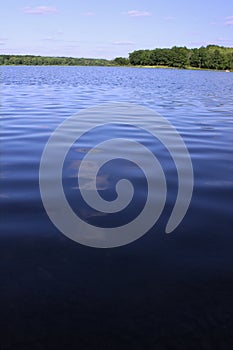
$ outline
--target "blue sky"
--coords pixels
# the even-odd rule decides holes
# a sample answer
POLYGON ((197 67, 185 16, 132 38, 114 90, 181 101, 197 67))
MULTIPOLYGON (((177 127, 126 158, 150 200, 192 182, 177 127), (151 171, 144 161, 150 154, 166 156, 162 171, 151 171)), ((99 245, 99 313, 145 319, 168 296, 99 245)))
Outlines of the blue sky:
POLYGON ((179 46, 198 47, 202 45, 215 44, 233 47, 233 0, 227 0, 216 1, 210 0, 197 0, 193 1, 177 0, 165 0, 161 1, 153 0, 119 0, 115 1, 105 0, 53 0, 49 1, 43 0, 7 0, 1 3, 0 20, 0 52, 7 54, 28 54, 58 56, 89 57, 113 58, 117 56, 123 56, 127 57, 129 52, 138 49, 179 46))

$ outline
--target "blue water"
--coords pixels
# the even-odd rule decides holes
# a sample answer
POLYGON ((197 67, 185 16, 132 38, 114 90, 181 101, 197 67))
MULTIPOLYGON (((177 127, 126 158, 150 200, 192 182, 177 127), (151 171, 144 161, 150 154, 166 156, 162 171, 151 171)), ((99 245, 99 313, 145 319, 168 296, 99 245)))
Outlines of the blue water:
POLYGON ((1 132, 1 199, 2 205, 0 245, 0 349, 77 349, 105 348, 110 349, 233 349, 233 253, 233 74, 222 72, 100 67, 1 67, 1 95, 2 109, 1 132), (177 177, 175 169, 163 146, 146 133, 117 125, 96 134, 90 133, 71 149, 64 164, 63 183, 67 198, 74 211, 86 221, 97 226, 110 227, 124 224, 138 215, 144 204, 146 195, 146 183, 142 172, 131 163, 119 159, 106 165, 100 173, 99 189, 106 200, 115 199, 115 184, 122 176, 130 179, 135 187, 135 204, 121 214, 100 215, 86 206, 76 188, 76 171, 84 154, 106 135, 122 135, 129 138, 133 136, 156 153, 164 168, 168 189, 166 205, 160 219, 150 231, 138 240, 128 245, 113 249, 96 249, 83 246, 68 239, 51 223, 42 204, 39 188, 39 165, 43 150, 51 134, 60 123, 75 113, 106 102, 128 102, 148 107, 162 115, 173 124, 183 138, 192 159, 194 174, 194 190, 192 200, 186 216, 176 230, 169 235, 165 234, 165 227, 177 195, 177 177))

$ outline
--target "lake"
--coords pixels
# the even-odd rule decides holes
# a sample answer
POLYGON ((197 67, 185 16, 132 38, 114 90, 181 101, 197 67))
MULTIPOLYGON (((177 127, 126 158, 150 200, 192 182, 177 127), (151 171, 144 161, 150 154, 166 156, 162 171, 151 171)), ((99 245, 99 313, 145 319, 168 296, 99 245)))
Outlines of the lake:
MULTIPOLYGON (((1 89, 2 111, 1 136, 1 209, 0 260, 0 348, 5 349, 112 349, 233 349, 233 343, 233 165, 233 73, 185 70, 105 67, 29 67, 1 66, 1 89), (62 174, 65 194, 75 213, 92 225, 108 228, 123 225, 137 216, 145 203, 147 186, 143 172, 130 162, 123 159, 117 159, 106 164, 100 172, 98 189, 104 199, 110 201, 116 198, 115 185, 122 177, 131 180, 135 190, 134 203, 121 213, 104 215, 90 209, 83 200, 77 188, 77 172, 84 155, 106 137, 133 137, 156 153, 164 169, 168 189, 166 205, 158 221, 145 235, 131 243, 114 249, 96 249, 72 241, 59 231, 50 220, 42 203, 39 185, 39 170, 42 153, 49 138, 55 129, 69 117, 90 107, 95 107, 109 102, 130 103, 148 108, 166 118, 176 129, 183 139, 191 157, 194 177, 193 195, 187 213, 176 229, 170 234, 165 234, 165 227, 177 196, 177 175, 175 167, 166 153, 164 146, 149 134, 133 127, 118 124, 88 132, 79 142, 73 145, 66 157, 62 174)), ((123 147, 118 149, 123 155, 128 151, 123 147)))

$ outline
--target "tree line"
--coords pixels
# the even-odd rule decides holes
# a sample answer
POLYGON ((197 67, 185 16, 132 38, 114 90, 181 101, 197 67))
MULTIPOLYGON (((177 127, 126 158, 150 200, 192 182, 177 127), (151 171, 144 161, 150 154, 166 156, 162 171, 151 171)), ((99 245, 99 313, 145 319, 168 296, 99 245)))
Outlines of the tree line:
POLYGON ((0 65, 54 65, 77 66, 157 66, 161 66, 181 68, 197 68, 204 69, 227 70, 233 70, 233 48, 229 48, 215 45, 210 45, 204 47, 189 49, 185 47, 179 47, 175 46, 171 48, 158 48, 150 50, 137 50, 130 53, 128 58, 122 57, 117 57, 113 60, 85 58, 59 57, 36 56, 30 55, 0 55, 0 65))
POLYGON ((23 55, 0 55, 0 65, 41 65, 39 66, 48 65, 54 65, 77 66, 106 66, 111 64, 110 60, 104 59, 81 58, 65 57, 53 57, 45 56, 23 55))
POLYGON ((164 66, 182 68, 187 68, 191 67, 196 68, 210 69, 221 70, 233 70, 233 48, 228 48, 220 46, 214 45, 208 45, 207 47, 203 47, 191 49, 184 47, 179 47, 175 46, 170 49, 163 49, 159 48, 152 50, 138 50, 133 52, 129 54, 129 62, 131 65, 154 66, 164 66))

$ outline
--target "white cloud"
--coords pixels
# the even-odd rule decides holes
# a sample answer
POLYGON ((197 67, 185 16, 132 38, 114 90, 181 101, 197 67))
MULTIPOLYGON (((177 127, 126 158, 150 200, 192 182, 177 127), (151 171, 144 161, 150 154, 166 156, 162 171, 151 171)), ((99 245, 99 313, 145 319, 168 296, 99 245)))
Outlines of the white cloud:
POLYGON ((233 46, 233 39, 223 38, 219 38, 216 40, 217 44, 227 46, 233 46))
POLYGON ((131 10, 127 12, 127 15, 131 17, 147 17, 152 15, 151 13, 147 11, 131 10))
POLYGON ((7 38, 0 37, 0 45, 6 45, 7 38))
POLYGON ((91 17, 89 16, 93 16, 96 14, 93 12, 84 12, 83 15, 86 16, 91 17))
POLYGON ((69 43, 79 43, 79 41, 75 40, 68 40, 61 38, 54 37, 50 36, 52 37, 47 37, 40 40, 43 41, 49 41, 54 42, 69 43))
POLYGON ((163 18, 165 19, 164 20, 168 21, 173 20, 176 18, 172 16, 167 16, 163 18))
POLYGON ((211 43, 206 41, 202 40, 204 41, 194 41, 190 42, 190 46, 192 46, 193 48, 193 46, 197 47, 206 46, 210 44, 211 43))
POLYGON ((35 7, 26 7, 23 9, 24 13, 29 14, 44 15, 57 13, 58 11, 56 7, 42 6, 39 6, 35 7))
POLYGON ((128 46, 136 44, 135 43, 131 41, 116 41, 111 44, 115 45, 122 46, 128 46))
POLYGON ((227 25, 233 25, 233 16, 229 16, 225 18, 225 20, 224 24, 227 25))

